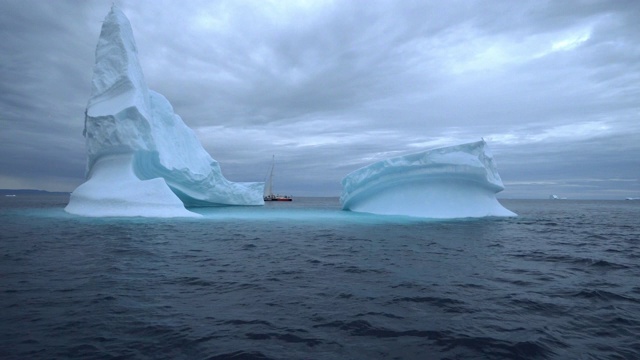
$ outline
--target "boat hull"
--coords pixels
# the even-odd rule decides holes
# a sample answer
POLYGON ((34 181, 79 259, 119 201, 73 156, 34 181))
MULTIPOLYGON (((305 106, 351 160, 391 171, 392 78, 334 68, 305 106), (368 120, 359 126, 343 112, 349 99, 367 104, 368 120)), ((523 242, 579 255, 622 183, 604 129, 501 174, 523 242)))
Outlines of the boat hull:
POLYGON ((264 201, 290 201, 288 202, 292 201, 292 198, 288 197, 266 197, 265 196, 264 201))

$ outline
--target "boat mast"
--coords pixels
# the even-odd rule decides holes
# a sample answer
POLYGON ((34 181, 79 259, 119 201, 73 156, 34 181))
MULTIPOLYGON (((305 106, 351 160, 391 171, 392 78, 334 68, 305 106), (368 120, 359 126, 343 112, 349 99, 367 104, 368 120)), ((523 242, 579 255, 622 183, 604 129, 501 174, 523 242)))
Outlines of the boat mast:
POLYGON ((269 196, 273 195, 272 187, 273 173, 275 161, 275 155, 273 155, 272 158, 272 165, 268 181, 265 187, 265 196, 269 196))

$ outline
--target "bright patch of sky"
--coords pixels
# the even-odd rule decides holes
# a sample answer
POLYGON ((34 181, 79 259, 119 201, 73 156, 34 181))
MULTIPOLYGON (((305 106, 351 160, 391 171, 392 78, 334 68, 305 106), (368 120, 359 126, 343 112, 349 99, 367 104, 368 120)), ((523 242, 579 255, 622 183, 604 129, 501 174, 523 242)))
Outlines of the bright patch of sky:
POLYGON ((563 51, 570 50, 575 48, 586 41, 590 38, 590 30, 583 30, 578 32, 570 34, 570 35, 552 43, 551 50, 554 51, 563 51))
POLYGON ((447 39, 446 43, 455 45, 439 49, 442 61, 453 75, 462 75, 469 72, 494 71, 510 66, 521 64, 531 60, 543 57, 558 51, 568 51, 574 49, 589 39, 590 35, 590 28, 583 28, 544 34, 539 34, 522 38, 508 38, 503 36, 493 37, 475 37, 470 34, 471 30, 464 28, 458 30, 456 34, 450 35, 451 39, 447 39))
POLYGON ((255 13, 256 19, 266 20, 274 24, 286 24, 305 16, 311 16, 325 8, 330 6, 335 2, 332 0, 237 0, 239 1, 229 2, 224 1, 216 2, 202 8, 194 18, 193 23, 195 30, 199 29, 216 32, 223 32, 231 30, 234 21, 241 17, 239 13, 255 13))
POLYGON ((542 142, 553 141, 570 142, 605 136, 611 132, 612 128, 608 123, 594 121, 590 122, 566 125, 561 125, 541 130, 529 129, 520 129, 516 132, 501 133, 488 135, 486 139, 491 142, 509 145, 523 145, 542 142))

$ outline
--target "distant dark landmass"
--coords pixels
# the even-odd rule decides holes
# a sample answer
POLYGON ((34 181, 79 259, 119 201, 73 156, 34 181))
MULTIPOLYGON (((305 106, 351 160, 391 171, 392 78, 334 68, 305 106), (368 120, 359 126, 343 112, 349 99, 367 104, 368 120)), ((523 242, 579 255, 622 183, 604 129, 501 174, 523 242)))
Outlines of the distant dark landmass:
POLYGON ((70 192, 52 192, 43 190, 25 189, 0 189, 0 195, 39 195, 37 194, 44 195, 61 195, 70 194, 70 192))

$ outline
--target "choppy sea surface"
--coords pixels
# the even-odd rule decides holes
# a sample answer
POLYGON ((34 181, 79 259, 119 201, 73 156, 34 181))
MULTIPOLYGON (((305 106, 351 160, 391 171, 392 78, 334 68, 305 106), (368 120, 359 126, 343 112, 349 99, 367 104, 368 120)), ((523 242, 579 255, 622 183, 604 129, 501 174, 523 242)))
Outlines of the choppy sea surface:
POLYGON ((475 220, 432 221, 399 217, 386 217, 340 211, 336 198, 300 198, 291 203, 270 203, 263 206, 198 209, 204 219, 93 219, 71 216, 63 211, 69 196, 37 195, 0 198, 0 359, 640 359, 640 201, 501 200, 506 207, 520 215, 516 218, 490 218, 475 220))

